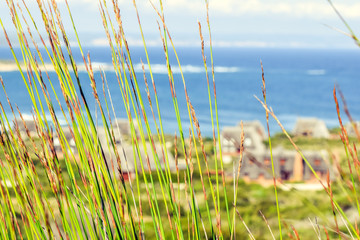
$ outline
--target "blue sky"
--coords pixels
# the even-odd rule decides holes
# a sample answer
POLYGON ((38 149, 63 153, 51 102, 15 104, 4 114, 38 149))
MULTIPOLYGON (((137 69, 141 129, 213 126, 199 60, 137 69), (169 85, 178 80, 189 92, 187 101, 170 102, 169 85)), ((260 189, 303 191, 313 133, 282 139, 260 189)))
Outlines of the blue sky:
MULTIPOLYGON (((326 26, 327 25, 347 31, 326 0, 210 0, 210 20, 214 46, 229 47, 267 47, 320 48, 354 48, 355 46, 350 38, 326 26)), ((201 22, 206 40, 206 12, 204 0, 164 0, 165 16, 169 30, 177 46, 200 46, 197 21, 201 22)), ((82 44, 100 46, 106 44, 106 39, 98 9, 98 0, 68 0, 79 32, 82 44)), ((161 45, 157 23, 158 17, 148 0, 137 0, 140 16, 148 45, 161 45)), ((129 44, 134 45, 141 45, 138 26, 132 0, 119 0, 122 18, 129 44)), ((360 0, 333 0, 335 5, 352 27, 354 31, 360 33, 360 0)), ((0 16, 5 25, 10 36, 14 39, 16 35, 7 10, 5 0, 0 0, 0 16)), ((64 6, 64 0, 56 0, 63 12, 64 23, 71 39, 75 40, 64 6)), ((36 0, 26 0, 31 9, 36 9, 36 0)), ((0 47, 6 44, 2 31, 0 37, 0 47)))

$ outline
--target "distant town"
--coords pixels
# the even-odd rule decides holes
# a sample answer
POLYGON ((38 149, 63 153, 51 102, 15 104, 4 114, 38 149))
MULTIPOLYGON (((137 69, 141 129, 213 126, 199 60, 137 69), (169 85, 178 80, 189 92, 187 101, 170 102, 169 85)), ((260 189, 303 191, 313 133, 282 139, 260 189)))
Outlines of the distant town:
MULTIPOLYGON (((236 175, 240 165, 240 178, 247 182, 255 182, 266 185, 273 183, 273 176, 272 172, 271 159, 273 160, 275 174, 280 181, 312 183, 317 181, 308 165, 309 163, 318 176, 325 180, 329 171, 331 180, 334 178, 333 168, 330 163, 329 159, 329 155, 326 150, 314 151, 307 150, 302 152, 308 162, 308 164, 296 150, 291 150, 280 147, 273 148, 271 153, 265 142, 268 138, 268 135, 260 121, 253 121, 243 122, 243 129, 240 122, 235 126, 227 126, 222 129, 220 139, 222 154, 222 159, 225 164, 233 164, 234 171, 225 174, 232 176, 236 175)), ((135 122, 131 128, 127 119, 117 119, 111 123, 114 137, 113 142, 113 147, 104 147, 104 156, 108 163, 116 166, 116 157, 113 149, 116 148, 120 158, 123 177, 126 181, 136 171, 154 171, 159 166, 163 169, 167 168, 171 171, 182 170, 187 168, 184 160, 176 164, 174 156, 169 151, 165 151, 162 145, 158 143, 153 143, 156 154, 150 154, 152 147, 150 142, 146 142, 145 146, 139 143, 139 151, 135 156, 131 142, 123 140, 130 138, 132 131, 135 138, 140 139, 140 135, 139 128, 135 122)), ((331 138, 331 134, 323 121, 316 118, 298 118, 291 133, 295 137, 302 137, 327 139, 331 138)), ((68 126, 62 126, 61 141, 56 133, 54 134, 53 141, 53 146, 58 155, 64 154, 64 150, 76 155, 77 151, 76 145, 72 128, 68 126)), ((19 120, 13 125, 17 125, 21 135, 24 139, 28 136, 36 136, 38 127, 33 120, 19 120)), ((110 142, 109 135, 104 127, 97 126, 97 130, 98 138, 102 146, 111 146, 110 142)), ((351 124, 346 126, 349 136, 355 136, 355 131, 351 124)), ((167 148, 171 147, 172 142, 166 142, 167 148)), ((120 177, 118 171, 116 171, 116 177, 120 177)), ((217 156, 221 155, 218 149, 217 156)))

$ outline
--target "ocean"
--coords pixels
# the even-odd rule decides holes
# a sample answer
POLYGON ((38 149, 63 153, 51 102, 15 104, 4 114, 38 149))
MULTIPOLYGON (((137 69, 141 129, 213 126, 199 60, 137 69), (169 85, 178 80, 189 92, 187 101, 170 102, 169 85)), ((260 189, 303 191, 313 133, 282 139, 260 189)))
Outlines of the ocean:
MULTIPOLYGON (((324 120, 329 128, 338 126, 337 115, 333 95, 333 89, 336 84, 340 87, 346 99, 350 112, 355 120, 360 120, 360 98, 359 94, 360 84, 360 49, 289 49, 267 48, 217 48, 213 49, 219 120, 220 127, 236 125, 240 121, 260 120, 265 126, 266 122, 265 111, 254 95, 262 99, 261 60, 264 67, 268 103, 287 130, 291 131, 298 117, 315 117, 324 120)), ((196 113, 203 134, 210 137, 212 133, 206 79, 200 47, 179 47, 177 49, 189 96, 196 113)), ((173 134, 178 131, 176 119, 172 101, 164 53, 161 47, 150 47, 149 52, 150 60, 157 89, 162 118, 166 133, 173 134)), ((102 47, 86 47, 85 52, 89 52, 96 71, 95 75, 100 96, 102 87, 99 66, 105 71, 117 117, 122 118, 126 117, 121 94, 115 74, 112 70, 111 55, 108 48, 102 47)), ((28 94, 20 74, 16 71, 0 71, 8 94, 12 103, 17 105, 24 114, 31 114, 32 108, 28 94)), ((188 116, 180 71, 173 53, 170 57, 181 115, 184 123, 185 137, 189 127, 187 116, 188 116)), ((132 47, 131 52, 131 58, 135 68, 138 83, 147 107, 147 112, 152 125, 152 116, 148 104, 140 59, 146 63, 145 51, 140 47, 132 47)), ((86 72, 82 70, 80 78, 93 114, 97 113, 89 79, 86 72)), ((0 47, 0 60, 11 60, 12 56, 7 47, 0 47)), ((270 128, 272 134, 279 132, 281 128, 271 119, 270 128)), ((0 100, 6 111, 10 111, 4 94, 1 89, 0 100)), ((56 91, 60 91, 55 73, 50 73, 56 91)), ((83 63, 78 50, 74 48, 74 55, 79 65, 83 63)), ((54 103, 55 109, 60 119, 64 119, 58 105, 54 103)), ((154 98, 148 69, 145 73, 151 87, 150 92, 154 98)), ((206 48, 207 62, 210 70, 210 51, 206 48)), ((347 123, 347 118, 342 111, 343 121, 347 123)), ((15 49, 17 55, 21 57, 19 49, 15 49)), ((209 75, 211 82, 213 76, 209 75)))

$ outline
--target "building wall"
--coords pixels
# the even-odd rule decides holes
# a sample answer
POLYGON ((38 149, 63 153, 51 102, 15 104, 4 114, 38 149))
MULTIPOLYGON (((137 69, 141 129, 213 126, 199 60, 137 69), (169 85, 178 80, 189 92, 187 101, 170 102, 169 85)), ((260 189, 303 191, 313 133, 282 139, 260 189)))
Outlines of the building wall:
MULTIPOLYGON (((275 175, 282 180, 287 181, 309 181, 316 178, 302 157, 297 152, 288 150, 284 150, 282 151, 274 151, 273 154, 274 167, 275 175)), ((266 179, 273 179, 270 154, 260 154, 256 155, 248 153, 245 153, 243 157, 240 173, 240 177, 247 177, 251 180, 266 179)), ((329 170, 332 177, 330 168, 323 157, 320 153, 310 151, 306 152, 308 162, 309 162, 314 170, 320 178, 325 179, 329 170)), ((235 169, 238 170, 238 163, 235 169)))

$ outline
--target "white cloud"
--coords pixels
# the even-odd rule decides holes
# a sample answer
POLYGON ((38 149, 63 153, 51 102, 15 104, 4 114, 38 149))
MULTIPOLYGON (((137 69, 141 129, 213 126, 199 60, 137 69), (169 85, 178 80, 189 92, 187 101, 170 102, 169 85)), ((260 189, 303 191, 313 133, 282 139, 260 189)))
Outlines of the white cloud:
POLYGON ((214 41, 213 44, 213 46, 220 47, 274 47, 275 45, 275 44, 271 42, 261 41, 214 41))
MULTIPOLYGON (((276 0, 209 0, 210 10, 212 14, 220 15, 227 14, 233 15, 252 14, 282 14, 300 17, 325 18, 334 17, 335 13, 328 2, 324 0, 315 1, 313 0, 294 0, 290 1, 276 0)), ((197 15, 205 13, 206 9, 204 0, 164 0, 163 2, 165 10, 165 13, 177 12, 186 10, 186 11, 197 15)), ((351 0, 343 1, 337 0, 334 4, 342 15, 347 18, 360 18, 360 2, 356 0, 351 0)), ((76 4, 78 6, 83 4, 97 8, 99 4, 99 0, 68 0, 70 5, 76 4)), ((151 11, 153 10, 148 0, 137 0, 136 2, 138 7, 151 11)), ((120 8, 126 11, 130 6, 132 9, 132 0, 118 0, 120 8)), ((55 0, 60 3, 64 3, 66 0, 55 0)), ((158 6, 158 1, 152 0, 155 5, 158 6)), ((111 9, 111 1, 107 0, 109 6, 111 9)))
MULTIPOLYGON (((329 45, 344 41, 345 37, 324 27, 322 22, 341 29, 345 29, 328 2, 324 0, 210 0, 210 19, 212 26, 213 40, 214 46, 230 47, 234 46, 245 47, 275 47, 282 44, 286 44, 292 47, 302 47, 320 42, 325 45, 329 45)), ((204 0, 163 0, 166 21, 172 36, 177 46, 199 46, 197 19, 203 24, 203 33, 206 40, 206 32, 204 20, 206 9, 204 0)), ((107 46, 108 42, 106 39, 98 9, 99 0, 68 0, 82 42, 97 46, 107 46)), ((152 8, 148 0, 136 0, 148 46, 162 46, 156 21, 160 19, 152 8)), ((136 16, 131 0, 118 0, 129 45, 142 47, 142 41, 139 34, 136 16)), ((333 0, 336 7, 353 28, 355 33, 360 32, 358 24, 360 17, 360 0, 333 0)), ((0 10, 0 16, 9 29, 8 33, 16 38, 16 32, 11 32, 12 23, 7 8, 3 6, 0 10)), ((59 4, 65 24, 71 34, 73 31, 65 7, 64 0, 56 0, 59 4)), ((36 13, 36 0, 28 0, 27 2, 36 13)), ((111 0, 106 0, 111 14, 112 5, 111 0)), ((4 38, 0 35, 0 44, 4 44, 4 38)), ((158 7, 158 0, 150 0, 158 7)), ((41 23, 40 16, 36 16, 41 23)))
MULTIPOLYGON (((94 4, 98 4, 99 0, 67 0, 69 4, 72 3, 76 2, 77 3, 83 3, 94 4)), ((65 3, 65 0, 56 0, 56 2, 61 3, 65 3)))
MULTIPOLYGON (((224 48, 233 47, 247 47, 266 48, 270 47, 273 48, 280 47, 303 48, 316 47, 320 48, 325 46, 321 45, 310 45, 306 43, 293 41, 284 43, 284 42, 278 43, 280 42, 268 41, 232 41, 214 40, 212 44, 215 47, 226 47, 224 48)), ((193 47, 195 46, 200 47, 200 43, 197 41, 193 41, 189 40, 179 41, 175 40, 174 43, 176 47, 189 47, 189 46, 193 47)), ((90 46, 108 46, 108 40, 105 38, 99 38, 91 41, 90 46)), ((156 47, 162 47, 161 39, 150 39, 145 42, 149 48, 151 46, 156 47)), ((127 39, 129 46, 143 46, 143 43, 141 39, 130 38, 127 39)), ((209 46, 209 42, 205 42, 205 46, 209 46)))
MULTIPOLYGON (((97 10, 99 5, 99 0, 67 0, 68 4, 69 2, 70 7, 73 5, 79 6, 80 5, 92 8, 97 10)), ((107 3, 110 8, 112 7, 112 0, 106 0, 107 3)), ((60 4, 65 4, 65 0, 55 0, 60 4)), ((125 3, 125 1, 123 0, 117 0, 119 4, 119 5, 125 3)), ((132 4, 132 1, 128 1, 131 2, 132 4)), ((103 2, 103 0, 100 1, 103 2)))
MULTIPOLYGON (((295 1, 269 0, 210 0, 209 3, 211 12, 217 14, 229 14, 233 15, 248 14, 279 14, 294 15, 302 17, 333 17, 335 14, 329 3, 325 1, 301 0, 295 1)), ((186 9, 193 12, 205 12, 205 5, 203 0, 167 0, 165 6, 169 10, 173 10, 186 9)), ((352 0, 348 1, 336 2, 335 5, 340 12, 346 17, 351 18, 356 18, 360 17, 360 3, 357 1, 352 0)))
MULTIPOLYGON (((313 0, 294 0, 290 1, 278 0, 209 0, 210 10, 213 14, 229 14, 233 15, 248 14, 280 14, 293 15, 303 17, 313 17, 317 18, 324 17, 333 17, 335 14, 329 3, 324 0, 315 1, 313 0)), ((186 10, 197 14, 205 12, 205 0, 162 0, 166 11, 175 11, 186 10)), ((360 2, 356 0, 338 0, 333 3, 345 18, 360 18, 360 2)), ((78 6, 84 4, 97 8, 99 4, 99 0, 68 0, 69 4, 78 6)), ((139 8, 146 6, 146 10, 153 11, 148 0, 137 0, 136 2, 139 8)), ((125 10, 129 7, 132 7, 132 0, 118 0, 120 8, 125 10)), ((56 0, 57 2, 62 4, 66 0, 56 0)), ((111 8, 111 0, 106 0, 111 8)), ((158 5, 158 1, 152 0, 155 5, 158 5)))
MULTIPOLYGON (((107 38, 98 38, 93 40, 92 40, 90 44, 93 46, 109 46, 109 42, 107 38)), ((131 37, 127 37, 127 41, 130 46, 143 46, 143 42, 142 39, 136 39, 131 37)), ((146 40, 146 45, 149 46, 162 46, 162 43, 160 38, 158 39, 154 39, 146 40)))

